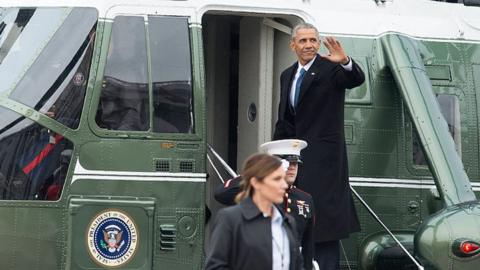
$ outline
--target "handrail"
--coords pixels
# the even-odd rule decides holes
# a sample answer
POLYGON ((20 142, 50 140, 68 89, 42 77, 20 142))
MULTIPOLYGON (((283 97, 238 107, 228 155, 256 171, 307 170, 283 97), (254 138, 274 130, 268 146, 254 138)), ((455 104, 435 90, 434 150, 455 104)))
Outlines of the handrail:
POLYGON ((349 185, 351 190, 357 198, 363 205, 367 210, 373 217, 387 232, 400 247, 410 259, 416 265, 419 270, 424 270, 424 268, 408 251, 403 245, 388 228, 380 219, 376 214, 363 199, 356 191, 351 185, 349 185))
POLYGON ((221 182, 222 182, 223 185, 225 181, 224 181, 222 176, 211 159, 209 154, 207 152, 207 158, 209 162, 213 168, 221 182))
MULTIPOLYGON (((230 168, 230 167, 221 157, 213 148, 210 144, 207 143, 207 147, 217 159, 224 167, 227 171, 232 177, 237 177, 238 175, 234 170, 230 168)), ((211 161, 213 167, 214 166, 212 162, 211 161)), ((208 153, 207 156, 208 158, 208 153)))

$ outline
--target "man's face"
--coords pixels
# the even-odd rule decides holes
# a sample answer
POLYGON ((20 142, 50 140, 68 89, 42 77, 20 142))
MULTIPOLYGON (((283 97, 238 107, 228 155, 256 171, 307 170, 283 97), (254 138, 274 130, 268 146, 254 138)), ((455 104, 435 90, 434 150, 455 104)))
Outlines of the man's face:
POLYGON ((289 162, 289 166, 286 172, 286 178, 285 176, 286 181, 289 186, 293 185, 296 179, 298 170, 298 163, 296 162, 289 162))
POLYGON ((316 55, 320 47, 320 42, 317 36, 315 29, 306 29, 302 28, 297 30, 296 35, 294 40, 291 40, 290 45, 291 49, 295 52, 300 63, 304 65, 313 59, 316 55))

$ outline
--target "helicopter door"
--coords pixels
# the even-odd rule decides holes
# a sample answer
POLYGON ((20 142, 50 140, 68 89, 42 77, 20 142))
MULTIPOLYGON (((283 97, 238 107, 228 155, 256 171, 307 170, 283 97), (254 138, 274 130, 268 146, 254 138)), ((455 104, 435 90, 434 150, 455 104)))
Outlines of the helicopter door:
MULTIPOLYGON (((250 155, 258 151, 258 146, 264 142, 271 140, 276 119, 280 93, 279 80, 281 72, 295 61, 295 56, 289 49, 290 27, 300 21, 298 17, 267 18, 263 17, 245 16, 245 13, 223 15, 206 13, 202 17, 202 31, 205 65, 205 75, 207 134, 207 141, 235 172, 240 172, 243 161, 250 155)), ((208 165, 207 170, 210 177, 207 186, 207 205, 214 215, 221 206, 213 197, 214 191, 226 180, 231 177, 225 170, 219 170, 219 176, 214 168, 208 165)), ((208 239, 209 229, 206 229, 206 239, 208 239)), ((208 240, 205 246, 208 250, 208 240)))
MULTIPOLYGON (((286 19, 233 15, 205 14, 202 19, 203 39, 205 58, 207 110, 207 141, 215 150, 236 172, 240 172, 243 161, 250 155, 258 151, 258 145, 271 140, 276 119, 280 93, 279 79, 281 72, 295 61, 295 56, 289 48, 290 27, 300 21, 296 16, 286 19)), ((211 178, 207 190, 207 197, 213 198, 213 192, 222 180, 226 180, 231 176, 222 170, 219 178, 213 168, 208 167, 208 171, 211 178)), ((218 206, 212 199, 209 206, 214 212, 218 206)))
POLYGON ((237 168, 241 168, 241 164, 248 156, 257 151, 259 145, 266 141, 271 140, 272 120, 272 81, 274 34, 274 30, 263 24, 263 18, 244 17, 240 22, 240 29, 239 52, 240 56, 239 63, 238 128, 238 144, 242 147, 238 147, 237 162, 237 168))

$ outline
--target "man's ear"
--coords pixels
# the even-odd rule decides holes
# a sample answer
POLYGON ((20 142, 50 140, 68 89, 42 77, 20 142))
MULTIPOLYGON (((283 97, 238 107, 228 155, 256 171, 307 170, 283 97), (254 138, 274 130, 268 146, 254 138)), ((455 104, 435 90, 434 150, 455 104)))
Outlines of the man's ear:
POLYGON ((290 40, 290 47, 292 51, 295 51, 295 44, 293 40, 290 40))

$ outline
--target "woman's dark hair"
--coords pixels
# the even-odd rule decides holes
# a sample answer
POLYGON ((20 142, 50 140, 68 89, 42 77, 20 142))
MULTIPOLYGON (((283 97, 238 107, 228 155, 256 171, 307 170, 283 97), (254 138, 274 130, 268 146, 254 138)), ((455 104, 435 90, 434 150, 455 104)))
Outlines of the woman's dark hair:
POLYGON ((248 158, 244 163, 242 173, 241 172, 242 179, 240 183, 240 190, 239 194, 234 198, 237 203, 248 197, 253 195, 253 188, 251 184, 252 178, 256 178, 258 181, 262 182, 264 178, 279 168, 282 164, 279 158, 266 154, 254 154, 248 158))

